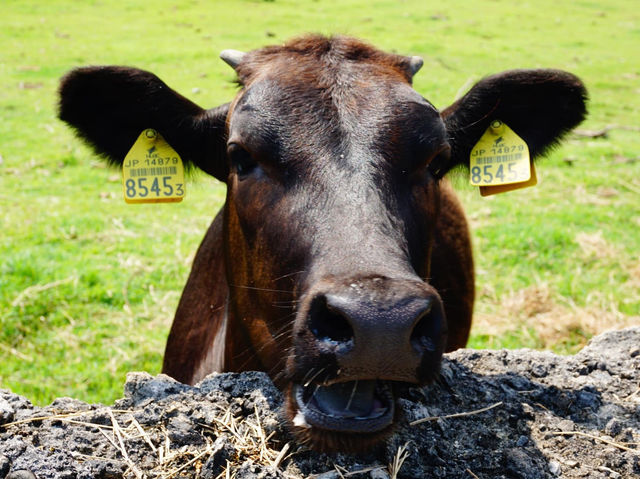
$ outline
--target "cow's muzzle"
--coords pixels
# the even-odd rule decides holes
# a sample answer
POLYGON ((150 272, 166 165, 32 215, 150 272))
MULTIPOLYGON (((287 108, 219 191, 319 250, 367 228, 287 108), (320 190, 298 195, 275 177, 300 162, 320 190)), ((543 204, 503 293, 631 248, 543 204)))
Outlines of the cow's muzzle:
POLYGON ((297 320, 294 344, 295 353, 289 366, 294 370, 291 393, 288 400, 295 405, 294 425, 348 434, 371 434, 389 429, 394 417, 393 382, 420 384, 431 382, 437 375, 446 337, 446 322, 440 298, 432 287, 420 281, 373 278, 315 289, 304 301, 297 320))

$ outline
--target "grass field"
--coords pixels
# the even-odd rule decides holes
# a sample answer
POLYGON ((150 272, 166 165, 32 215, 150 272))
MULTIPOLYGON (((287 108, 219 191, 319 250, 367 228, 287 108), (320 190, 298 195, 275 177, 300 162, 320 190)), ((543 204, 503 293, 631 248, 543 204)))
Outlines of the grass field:
POLYGON ((502 0, 476 2, 372 1, 195 1, 139 0, 74 2, 53 0, 3 0, 0 18, 0 328, 0 385, 42 404, 64 394, 95 402, 109 402, 120 396, 125 373, 134 369, 159 373, 165 338, 197 245, 224 198, 225 186, 203 176, 195 177, 182 204, 126 205, 122 199, 118 172, 107 169, 55 117, 57 80, 72 67, 90 64, 128 64, 151 70, 180 92, 207 108, 230 100, 236 90, 231 69, 217 58, 223 48, 249 50, 305 32, 340 33, 361 37, 386 50, 423 56, 426 64, 415 78, 415 88, 442 109, 480 77, 510 68, 554 67, 569 70, 583 78, 590 91, 590 115, 582 130, 610 129, 604 137, 573 136, 538 166, 541 181, 537 187, 484 199, 460 177, 454 178, 474 229, 478 294, 472 347, 532 347, 572 353, 597 331, 640 323, 640 62, 640 12, 632 0, 558 2, 549 0, 522 2, 502 0))

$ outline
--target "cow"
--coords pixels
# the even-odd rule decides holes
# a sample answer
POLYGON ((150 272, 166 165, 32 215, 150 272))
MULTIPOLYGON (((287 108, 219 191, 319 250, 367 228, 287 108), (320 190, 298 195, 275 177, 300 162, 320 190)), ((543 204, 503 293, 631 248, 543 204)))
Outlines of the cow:
POLYGON ((540 157, 585 118, 587 93, 583 83, 573 74, 552 69, 512 70, 483 78, 454 103, 441 112, 412 88, 412 79, 423 63, 420 58, 386 53, 352 37, 305 35, 278 46, 269 46, 246 53, 228 49, 220 56, 234 68, 240 90, 231 102, 206 110, 175 92, 151 72, 123 66, 93 66, 74 69, 61 80, 59 116, 110 163, 119 166, 142 130, 156 129, 187 163, 227 184, 226 202, 210 226, 197 252, 168 337, 162 372, 191 385, 213 372, 256 370, 268 372, 285 397, 286 422, 298 440, 318 450, 358 451, 379 442, 393 430, 397 390, 408 385, 426 385, 438 377, 442 354, 465 346, 469 335, 474 299, 473 259, 467 220, 446 176, 450 170, 468 167, 471 150, 494 120, 503 121, 527 143, 532 160, 540 157))

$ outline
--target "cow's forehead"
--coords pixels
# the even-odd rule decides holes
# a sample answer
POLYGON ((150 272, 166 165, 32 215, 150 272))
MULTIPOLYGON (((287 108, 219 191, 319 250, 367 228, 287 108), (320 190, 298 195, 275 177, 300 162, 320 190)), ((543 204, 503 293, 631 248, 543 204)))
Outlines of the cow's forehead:
POLYGON ((367 70, 336 79, 334 83, 324 84, 318 79, 315 83, 300 78, 294 79, 276 74, 266 75, 254 81, 241 92, 234 106, 230 124, 230 142, 243 138, 242 143, 259 147, 280 145, 283 138, 300 151, 308 147, 316 151, 335 147, 337 143, 343 147, 360 145, 395 154, 416 148, 427 150, 439 147, 445 140, 444 125, 436 108, 404 81, 380 79, 367 70))
POLYGON ((378 153, 389 158, 407 158, 413 155, 422 155, 440 147, 445 142, 444 125, 436 108, 411 87, 410 57, 384 53, 356 40, 343 38, 305 37, 282 47, 269 47, 248 53, 236 70, 243 87, 233 105, 230 120, 229 141, 242 144, 249 149, 283 153, 289 152, 304 157, 325 152, 347 154, 356 150, 378 153))
POLYGON ((312 83, 314 82, 273 75, 269 75, 261 78, 242 90, 234 103, 234 109, 241 111, 251 111, 255 113, 262 109, 276 109, 281 114, 307 112, 321 114, 323 109, 331 109, 354 116, 362 116, 389 108, 395 109, 400 113, 403 109, 412 108, 423 111, 425 115, 438 116, 439 112, 429 101, 424 98, 408 84, 401 82, 381 81, 374 76, 366 75, 352 75, 347 78, 337 78, 332 82, 312 83))
POLYGON ((374 78, 355 77, 349 82, 341 82, 325 86, 312 85, 306 82, 267 76, 244 88, 239 94, 234 103, 232 117, 242 117, 242 121, 231 121, 234 126, 244 124, 276 131, 283 126, 309 122, 327 127, 334 122, 350 123, 355 127, 364 127, 368 125, 375 127, 389 126, 395 123, 441 123, 439 111, 407 83, 376 82, 374 78))
POLYGON ((283 78, 302 79, 306 82, 331 82, 336 74, 344 73, 350 67, 358 66, 376 71, 377 76, 395 77, 397 81, 410 82, 412 77, 411 58, 399 55, 386 53, 356 39, 345 37, 326 37, 314 35, 308 35, 293 40, 281 46, 271 46, 252 51, 245 55, 236 69, 241 83, 246 86, 265 75, 277 75, 283 78))

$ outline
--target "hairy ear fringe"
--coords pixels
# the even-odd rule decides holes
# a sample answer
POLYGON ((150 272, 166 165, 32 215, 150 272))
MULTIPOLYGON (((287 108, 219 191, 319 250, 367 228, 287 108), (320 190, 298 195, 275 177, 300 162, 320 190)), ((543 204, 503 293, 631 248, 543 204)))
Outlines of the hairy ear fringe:
POLYGON ((587 113, 586 104, 588 97, 587 90, 579 78, 567 72, 556 70, 542 69, 544 70, 513 70, 488 77, 475 84, 468 93, 442 112, 452 149, 452 159, 447 170, 460 165, 468 166, 470 151, 493 120, 500 119, 527 142, 532 159, 542 156, 559 143, 568 132, 583 121, 587 113))

